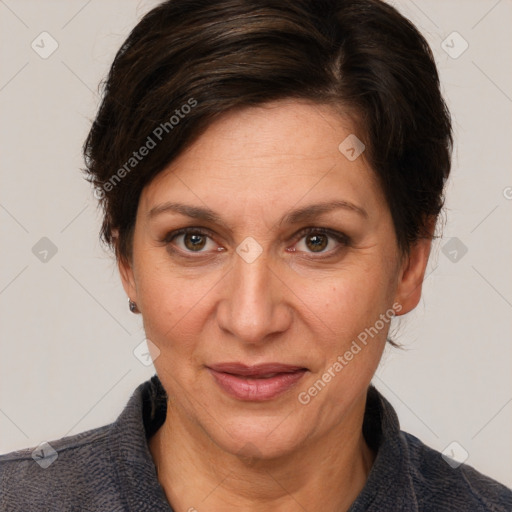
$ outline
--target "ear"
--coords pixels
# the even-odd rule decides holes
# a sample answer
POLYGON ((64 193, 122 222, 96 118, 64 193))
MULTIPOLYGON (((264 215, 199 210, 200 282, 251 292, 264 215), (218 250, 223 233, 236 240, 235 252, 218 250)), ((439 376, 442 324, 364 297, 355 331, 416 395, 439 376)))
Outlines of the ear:
POLYGON ((119 246, 119 233, 118 229, 113 229, 111 233, 112 242, 117 260, 118 267, 123 287, 129 299, 136 302, 136 290, 133 266, 132 262, 127 257, 123 256, 119 246))
POLYGON ((119 257, 117 262, 120 275, 123 287, 129 299, 137 303, 137 296, 134 275, 133 267, 132 263, 123 257, 119 257))
MULTIPOLYGON (((430 253, 432 241, 432 236, 421 238, 411 246, 410 253, 405 259, 400 269, 397 289, 395 299, 397 303, 401 304, 402 308, 399 313, 397 311, 397 316, 403 315, 413 310, 418 304, 421 298, 422 286, 430 253)), ((429 224, 430 228, 428 233, 432 234, 435 222, 429 224)))

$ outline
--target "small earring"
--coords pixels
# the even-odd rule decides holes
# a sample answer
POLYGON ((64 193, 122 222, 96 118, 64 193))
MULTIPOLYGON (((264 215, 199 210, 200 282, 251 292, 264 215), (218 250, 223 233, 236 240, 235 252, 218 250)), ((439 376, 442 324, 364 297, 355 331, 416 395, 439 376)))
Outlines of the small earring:
POLYGON ((129 304, 129 308, 131 312, 135 314, 140 312, 135 302, 130 299, 128 299, 129 304))

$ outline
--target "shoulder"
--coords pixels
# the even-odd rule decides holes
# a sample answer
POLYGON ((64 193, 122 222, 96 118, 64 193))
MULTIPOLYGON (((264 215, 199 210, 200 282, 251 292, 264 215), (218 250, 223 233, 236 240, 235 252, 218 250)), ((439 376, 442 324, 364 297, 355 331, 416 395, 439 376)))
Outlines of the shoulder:
POLYGON ((441 511, 456 510, 462 512, 512 512, 512 490, 500 483, 482 474, 467 464, 458 464, 453 461, 450 465, 441 453, 427 446, 414 436, 402 431, 401 434, 407 454, 409 475, 418 503, 418 510, 432 510, 441 511))
POLYGON ((52 504, 59 503, 59 510, 79 509, 84 503, 91 504, 101 496, 110 495, 116 487, 114 480, 115 475, 112 469, 112 459, 109 447, 109 437, 114 423, 75 435, 40 444, 39 446, 11 452, 0 456, 0 493, 2 504, 1 510, 7 512, 33 510, 36 505, 38 510, 48 510, 40 505, 46 502, 49 511, 52 504))
POLYGON ((43 443, 35 447, 0 455, 0 512, 59 511, 77 510, 98 511, 120 511, 129 510, 145 511, 170 510, 157 477, 155 466, 146 441, 164 421, 166 412, 166 395, 156 375, 152 379, 139 385, 114 423, 74 435, 43 443))

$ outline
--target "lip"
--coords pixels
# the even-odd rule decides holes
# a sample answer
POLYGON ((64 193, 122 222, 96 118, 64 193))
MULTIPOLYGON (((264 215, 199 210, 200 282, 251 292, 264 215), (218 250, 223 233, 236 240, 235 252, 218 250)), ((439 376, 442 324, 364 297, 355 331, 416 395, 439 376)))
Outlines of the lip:
POLYGON ((273 362, 249 366, 241 363, 229 362, 212 365, 207 367, 219 387, 228 395, 239 400, 260 402, 273 399, 284 393, 298 383, 308 369, 303 367, 273 362))

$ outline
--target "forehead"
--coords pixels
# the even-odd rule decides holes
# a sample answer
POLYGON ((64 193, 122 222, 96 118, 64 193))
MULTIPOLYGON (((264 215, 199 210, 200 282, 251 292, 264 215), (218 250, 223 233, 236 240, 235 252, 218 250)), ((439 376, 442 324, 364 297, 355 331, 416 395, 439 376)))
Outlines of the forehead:
POLYGON ((345 140, 351 137, 363 138, 349 117, 341 115, 328 106, 288 100, 270 103, 263 106, 246 108, 225 114, 215 122, 184 152, 176 159, 147 186, 141 198, 141 208, 149 212, 157 203, 178 199, 207 204, 212 208, 237 211, 253 206, 260 209, 287 208, 313 202, 338 199, 353 202, 376 214, 383 200, 375 175, 362 154, 353 160, 347 157, 345 140))

